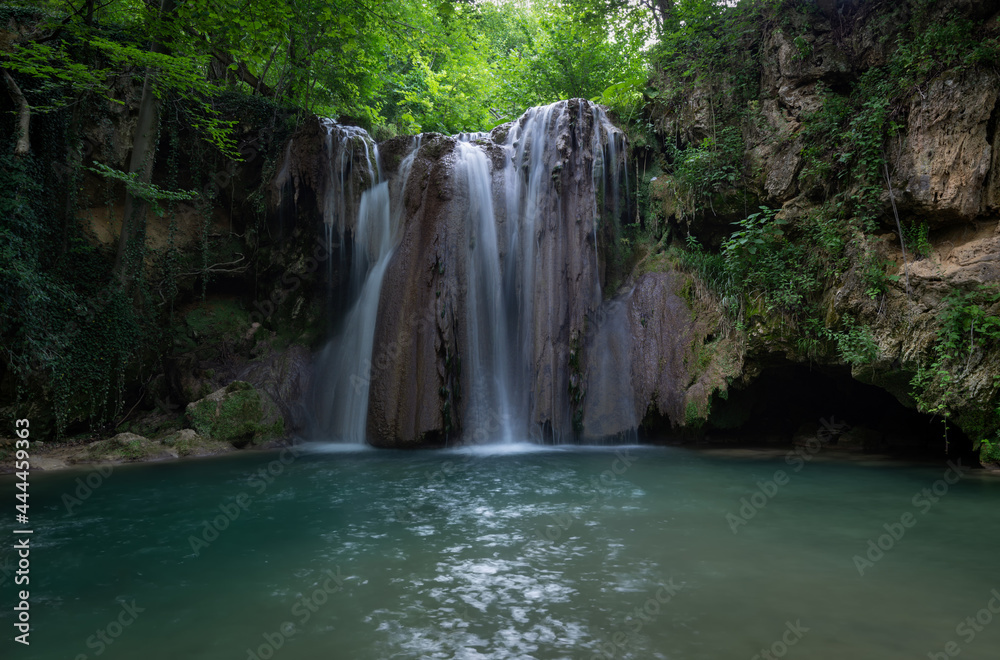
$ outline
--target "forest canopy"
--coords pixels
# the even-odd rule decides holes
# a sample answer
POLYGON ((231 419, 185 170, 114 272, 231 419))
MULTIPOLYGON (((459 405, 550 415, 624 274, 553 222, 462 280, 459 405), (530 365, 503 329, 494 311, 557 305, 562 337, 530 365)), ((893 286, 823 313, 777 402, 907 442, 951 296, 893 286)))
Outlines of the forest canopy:
POLYGON ((212 111, 211 97, 229 87, 286 103, 307 112, 351 120, 385 136, 423 131, 455 132, 487 129, 516 117, 529 107, 569 97, 604 98, 606 102, 644 88, 651 43, 684 12, 712 9, 714 2, 682 2, 675 8, 670 0, 426 0, 38 0, 0 9, 2 23, 17 26, 0 45, 0 67, 33 80, 24 89, 36 113, 70 102, 81 93, 105 94, 111 77, 132 69, 140 76, 147 65, 157 67, 157 96, 176 96, 194 110, 192 117, 216 143, 225 132, 212 111))

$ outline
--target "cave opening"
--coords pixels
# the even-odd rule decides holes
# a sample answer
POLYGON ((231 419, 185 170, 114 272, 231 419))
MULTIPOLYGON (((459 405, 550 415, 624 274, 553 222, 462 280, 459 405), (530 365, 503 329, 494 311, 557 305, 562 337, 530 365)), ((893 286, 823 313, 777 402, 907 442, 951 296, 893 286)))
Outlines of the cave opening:
POLYGON ((944 419, 924 413, 903 404, 889 391, 853 378, 848 367, 820 367, 784 362, 767 367, 753 380, 742 388, 732 387, 724 397, 714 396, 708 420, 700 430, 704 439, 727 443, 777 445, 799 444, 817 436, 832 447, 868 452, 928 458, 956 457, 973 457, 971 440, 954 424, 946 425, 944 419))

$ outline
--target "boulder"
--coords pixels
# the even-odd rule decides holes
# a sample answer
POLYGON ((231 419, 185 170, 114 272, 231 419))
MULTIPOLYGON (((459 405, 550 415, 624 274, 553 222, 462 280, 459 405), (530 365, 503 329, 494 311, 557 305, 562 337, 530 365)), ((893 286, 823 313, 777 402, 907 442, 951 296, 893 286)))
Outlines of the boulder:
POLYGON ((284 424, 277 406, 248 383, 243 381, 233 381, 229 385, 214 392, 202 399, 188 404, 186 411, 186 423, 200 435, 224 442, 228 442, 237 447, 242 447, 284 434, 284 424))

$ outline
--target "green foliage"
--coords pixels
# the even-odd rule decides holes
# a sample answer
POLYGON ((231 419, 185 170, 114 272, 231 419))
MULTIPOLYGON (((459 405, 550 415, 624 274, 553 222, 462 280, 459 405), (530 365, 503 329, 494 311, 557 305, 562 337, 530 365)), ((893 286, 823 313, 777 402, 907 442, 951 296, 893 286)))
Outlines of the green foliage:
POLYGON ((633 109, 636 102, 635 87, 643 85, 647 76, 644 48, 651 35, 649 15, 643 8, 619 3, 600 4, 578 0, 536 1, 522 4, 506 3, 497 9, 507 18, 505 29, 515 32, 505 39, 507 50, 497 49, 493 66, 498 84, 493 104, 501 113, 503 119, 513 119, 529 107, 571 97, 601 98, 616 105, 616 109, 633 109))
MULTIPOLYGON (((874 231, 883 212, 880 199, 886 187, 887 165, 885 155, 887 140, 898 134, 902 126, 899 118, 918 87, 945 70, 951 69, 957 72, 982 64, 993 64, 1000 60, 1000 44, 995 37, 984 36, 982 25, 954 14, 944 21, 930 19, 926 6, 918 4, 912 17, 900 33, 887 63, 866 69, 845 95, 827 89, 823 95, 823 106, 806 118, 802 134, 804 166, 800 178, 806 188, 821 189, 828 197, 828 205, 854 225, 868 232, 874 231)), ((924 228, 923 235, 917 234, 918 256, 925 256, 929 249, 924 228)))
POLYGON ((836 342, 839 355, 844 362, 853 365, 863 365, 872 363, 878 358, 880 353, 870 330, 867 326, 859 324, 848 316, 844 323, 843 329, 831 332, 831 338, 836 342))
POLYGON ((87 449, 87 453, 92 460, 114 460, 135 461, 143 459, 152 452, 152 447, 141 438, 136 437, 130 438, 119 438, 118 436, 92 443, 87 449))
POLYGON ((925 258, 931 256, 933 250, 929 238, 929 230, 928 225, 924 222, 913 221, 908 225, 903 227, 903 236, 908 254, 912 254, 916 259, 925 258))
POLYGON ((681 261, 685 266, 698 274, 700 280, 705 283, 708 287, 718 293, 725 298, 736 289, 737 285, 729 268, 726 258, 723 254, 710 252, 704 249, 694 236, 687 236, 686 241, 686 249, 679 254, 681 261))
POLYGON ((701 428, 704 424, 708 416, 708 412, 702 414, 694 401, 688 401, 685 407, 684 427, 695 429, 701 428))
POLYGON ((680 203, 678 214, 690 216, 712 213, 747 180, 744 163, 744 124, 755 115, 760 93, 762 30, 762 7, 760 2, 722 3, 694 0, 673 4, 673 19, 666 22, 651 55, 657 73, 644 93, 667 118, 666 130, 675 134, 663 134, 664 172, 673 177, 680 203), (697 132, 680 133, 680 118, 695 106, 701 119, 697 132))
POLYGON ((891 65, 898 84, 905 88, 914 86, 944 70, 956 67, 968 67, 980 64, 996 64, 1000 59, 1000 43, 997 38, 984 36, 982 26, 953 12, 945 22, 931 19, 924 8, 918 7, 909 30, 899 37, 891 65))
POLYGON ((860 274, 865 287, 865 293, 870 299, 875 299, 887 291, 890 283, 898 282, 899 276, 894 274, 889 275, 887 271, 896 267, 896 263, 883 257, 875 249, 865 249, 860 263, 860 274))
POLYGON ((940 327, 936 342, 931 350, 931 363, 921 364, 911 383, 918 406, 922 411, 941 414, 946 418, 950 416, 952 409, 961 403, 960 393, 955 390, 955 383, 961 370, 976 348, 986 349, 997 345, 1000 340, 1000 288, 996 285, 981 285, 972 291, 954 290, 945 299, 944 312, 939 319, 940 327))
POLYGON ((986 463, 1000 464, 1000 439, 991 440, 985 438, 980 441, 980 450, 979 454, 981 462, 986 463))
MULTIPOLYGON (((898 138, 910 104, 936 76, 961 77, 976 67, 986 71, 1000 62, 1000 45, 992 25, 955 14, 942 16, 931 0, 876 10, 872 25, 882 22, 885 59, 860 67, 860 75, 816 83, 823 103, 805 119, 797 138, 804 164, 798 178, 799 192, 820 206, 796 216, 784 227, 777 226, 765 210, 741 221, 716 255, 689 238, 687 248, 677 253, 682 263, 718 294, 723 311, 741 329, 757 317, 764 337, 790 337, 805 356, 830 355, 834 350, 845 363, 858 367, 880 359, 871 328, 853 315, 834 323, 818 294, 836 281, 840 287, 850 267, 866 296, 877 300, 899 281, 898 265, 886 257, 875 236, 892 223, 887 187, 892 165, 887 155, 898 148, 898 138)), ((646 95, 657 104, 659 130, 666 129, 664 169, 680 191, 679 217, 717 210, 728 189, 745 187, 746 179, 762 180, 743 163, 743 134, 758 145, 781 146, 758 122, 760 36, 780 25, 793 43, 795 60, 813 57, 809 27, 816 4, 791 0, 787 2, 743 2, 736 4, 692 3, 693 10, 678 6, 682 25, 667 31, 656 48, 656 65, 662 72, 646 95), (692 128, 692 108, 700 121, 692 128)), ((961 428, 983 439, 983 452, 994 452, 1000 411, 984 411, 982 419, 969 417, 968 392, 957 392, 961 373, 997 342, 998 304, 995 289, 951 295, 938 340, 914 379, 914 394, 924 411, 946 415, 962 410, 961 428)), ((900 230, 910 259, 932 254, 928 225, 913 221, 900 230)))
MULTIPOLYGON (((870 364, 880 356, 870 328, 848 316, 838 327, 826 327, 816 300, 823 287, 822 261, 817 250, 811 249, 803 238, 803 227, 794 228, 786 221, 777 217, 774 209, 761 206, 759 211, 742 220, 717 254, 708 252, 692 237, 688 237, 686 249, 679 254, 682 264, 698 274, 699 278, 718 295, 722 310, 738 328, 744 328, 756 317, 768 325, 776 318, 786 318, 795 324, 795 341, 798 349, 808 356, 820 355, 828 345, 834 346, 843 362, 853 365, 870 364), (793 230, 800 235, 796 239, 793 230)), ((810 219, 804 228, 813 232, 819 231, 816 219, 810 219)))
POLYGON ((126 173, 108 166, 102 163, 95 163, 95 167, 84 168, 112 180, 122 183, 130 194, 144 200, 150 204, 154 213, 161 216, 164 212, 158 202, 162 201, 171 201, 171 202, 194 199, 198 195, 198 191, 174 191, 166 190, 155 184, 138 181, 138 172, 126 173))
POLYGON ((809 297, 820 289, 821 284, 812 268, 808 268, 811 256, 805 246, 788 238, 783 227, 787 221, 775 217, 776 210, 761 206, 759 212, 752 214, 738 223, 742 229, 733 233, 723 246, 722 254, 732 281, 739 282, 743 294, 764 293, 766 302, 763 311, 768 314, 774 312, 802 315, 808 311, 809 297))
POLYGON ((730 125, 719 128, 714 135, 704 137, 700 143, 680 148, 672 144, 667 144, 667 157, 673 161, 673 174, 679 188, 682 205, 681 211, 693 215, 711 208, 713 199, 717 194, 731 192, 742 180, 741 170, 745 145, 739 126, 730 125))
MULTIPOLYGON (((639 114, 645 106, 644 93, 647 89, 646 84, 646 76, 642 75, 611 85, 598 96, 590 100, 605 106, 620 118, 623 123, 627 125, 637 118, 639 114)), ((648 90, 655 94, 654 90, 648 90)))
POLYGON ((0 157, 0 184, 7 193, 0 198, 0 257, 0 333, 3 337, 1 356, 22 384, 32 377, 44 376, 47 394, 52 397, 57 432, 61 432, 69 422, 86 419, 97 425, 112 418, 121 411, 125 367, 148 339, 153 329, 116 287, 110 287, 110 257, 80 238, 63 238, 55 198, 47 192, 55 184, 37 163, 49 155, 48 149, 63 149, 62 141, 37 143, 41 155, 18 158, 10 155, 9 145, 2 145, 4 153, 0 157))

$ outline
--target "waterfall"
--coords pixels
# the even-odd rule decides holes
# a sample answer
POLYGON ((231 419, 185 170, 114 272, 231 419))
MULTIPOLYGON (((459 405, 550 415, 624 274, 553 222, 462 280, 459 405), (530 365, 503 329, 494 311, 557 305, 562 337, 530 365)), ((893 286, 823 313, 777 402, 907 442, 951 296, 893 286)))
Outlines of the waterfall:
MULTIPOLYGON (((326 167, 324 174, 326 183, 321 202, 327 252, 331 255, 335 238, 339 237, 339 264, 344 264, 347 257, 347 237, 356 230, 357 223, 361 216, 361 207, 355 208, 355 201, 362 192, 356 189, 359 184, 368 189, 380 180, 378 147, 361 127, 342 125, 330 119, 322 119, 321 124, 324 131, 323 142, 326 167), (361 172, 355 173, 355 160, 362 167, 361 172)), ((364 282, 364 277, 369 265, 367 251, 353 250, 349 280, 349 288, 346 292, 340 287, 328 287, 327 309, 332 316, 346 304, 356 299, 364 282), (334 291, 339 289, 346 298, 339 300, 334 299, 334 291)), ((332 258, 327 263, 327 280, 332 283, 335 263, 332 258)))
POLYGON ((546 140, 553 115, 559 104, 530 109, 510 130, 504 145, 507 155, 504 173, 508 243, 510 247, 504 294, 512 313, 509 318, 509 329, 514 340, 510 356, 514 367, 513 390, 517 399, 516 409, 523 436, 538 436, 529 421, 534 395, 531 370, 536 365, 534 339, 535 308, 539 305, 548 306, 552 304, 551 291, 539 291, 540 297, 536 297, 535 281, 538 239, 543 208, 542 198, 547 186, 551 185, 550 170, 555 165, 547 162, 546 140))
POLYGON ((537 440, 547 435, 557 443, 570 434, 568 420, 558 414, 568 415, 571 402, 566 399, 566 392, 574 386, 568 374, 580 351, 579 341, 561 334, 561 328, 594 313, 602 301, 598 229, 601 220, 612 222, 612 240, 617 240, 620 171, 625 139, 598 105, 589 106, 592 120, 590 176, 594 184, 589 204, 591 225, 583 228, 592 241, 589 257, 575 250, 582 245, 573 234, 572 223, 581 221, 564 206, 558 185, 564 185, 563 169, 572 165, 573 155, 567 153, 566 136, 572 142, 583 124, 585 103, 579 102, 574 114, 566 101, 530 109, 509 131, 504 144, 508 155, 505 173, 507 229, 510 248, 504 293, 513 310, 511 334, 515 339, 511 358, 517 369, 511 385, 519 398, 515 407, 518 418, 524 420, 520 433, 537 440), (569 262, 588 259, 592 264, 575 264, 578 290, 565 292, 573 279, 560 271, 575 268, 569 262), (610 195, 610 212, 605 213, 610 195), (551 345, 561 337, 561 345, 551 345), (540 246, 547 249, 539 255, 540 246))
POLYGON ((328 181, 320 203, 328 244, 340 237, 340 274, 349 266, 348 294, 337 332, 319 356, 313 392, 313 436, 318 439, 397 446, 451 441, 456 433, 465 442, 562 441, 601 433, 594 414, 617 405, 633 406, 616 392, 629 386, 628 345, 614 339, 624 326, 625 309, 602 309, 605 260, 617 243, 622 204, 619 183, 623 178, 624 138, 599 107, 578 99, 530 109, 517 121, 485 133, 465 133, 451 137, 430 134, 405 151, 399 139, 383 144, 391 180, 382 180, 379 151, 361 131, 327 123, 323 137, 328 181), (357 171, 367 168, 370 184, 355 205, 357 171), (589 419, 585 404, 588 386, 597 402, 589 419), (419 151, 419 174, 409 181, 419 151), (607 352, 598 359, 587 356, 596 350, 607 352))
POLYGON ((499 247, 494 209, 491 177, 486 156, 481 150, 462 140, 457 149, 456 176, 464 180, 468 195, 466 288, 467 294, 466 313, 471 373, 471 388, 465 420, 465 432, 486 434, 485 429, 494 429, 498 420, 503 440, 512 443, 510 402, 511 386, 508 375, 509 347, 507 332, 509 311, 505 309, 499 247))
MULTIPOLYGON (((389 181, 380 181, 378 148, 373 142, 370 152, 367 146, 371 140, 363 129, 327 122, 325 145, 328 167, 328 184, 323 202, 323 217, 328 249, 332 249, 334 232, 341 237, 341 265, 345 264, 344 247, 348 235, 352 236, 349 281, 349 307, 338 332, 321 351, 317 365, 317 375, 313 390, 313 435, 319 438, 354 444, 364 444, 371 372, 371 361, 382 281, 399 237, 401 212, 392 208, 389 181), (354 146, 359 142, 365 145, 365 164, 372 186, 361 193, 355 219, 351 212, 353 178, 350 171, 354 146)), ((404 186, 410 166, 416 153, 415 148, 401 165, 399 178, 404 186)))
MULTIPOLYGON (((487 139, 486 134, 460 134, 456 172, 468 180, 469 208, 466 225, 471 241, 467 256, 467 312, 472 390, 466 413, 466 435, 473 433, 493 414, 501 423, 496 435, 503 441, 549 438, 558 442, 572 434, 567 391, 571 385, 566 373, 582 346, 569 346, 573 341, 563 329, 597 310, 602 300, 597 230, 602 219, 610 221, 612 240, 617 240, 624 137, 597 105, 590 106, 592 124, 590 176, 594 193, 588 202, 591 223, 584 228, 592 244, 585 254, 577 254, 577 241, 566 225, 579 219, 567 217, 570 211, 563 207, 560 191, 563 169, 571 166, 560 132, 577 130, 584 122, 582 101, 573 114, 567 101, 531 109, 511 126, 503 142, 502 219, 494 211, 487 157, 476 143, 487 139), (579 291, 568 291, 570 280, 578 280, 579 291), (578 259, 588 259, 590 264, 568 263, 578 259)), ((597 368, 621 372, 620 366, 603 360, 597 368)))

